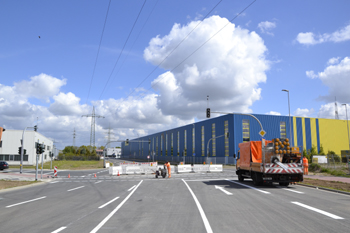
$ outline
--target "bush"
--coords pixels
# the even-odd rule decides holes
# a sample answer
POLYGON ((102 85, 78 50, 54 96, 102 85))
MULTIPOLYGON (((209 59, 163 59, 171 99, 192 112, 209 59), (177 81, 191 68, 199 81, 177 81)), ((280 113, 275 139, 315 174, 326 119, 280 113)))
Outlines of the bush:
POLYGON ((310 165, 309 163, 309 171, 314 172, 320 172, 322 168, 321 165, 315 163, 311 163, 310 165))

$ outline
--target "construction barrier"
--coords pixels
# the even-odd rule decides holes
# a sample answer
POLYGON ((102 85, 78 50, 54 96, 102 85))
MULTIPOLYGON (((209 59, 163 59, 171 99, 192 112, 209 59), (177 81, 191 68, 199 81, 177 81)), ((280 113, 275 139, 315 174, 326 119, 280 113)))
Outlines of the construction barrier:
POLYGON ((57 178, 57 174, 58 170, 56 165, 54 168, 54 177, 57 178))
POLYGON ((189 163, 188 165, 178 165, 177 168, 177 173, 181 173, 192 172, 192 167, 189 163))
POLYGON ((123 171, 122 166, 112 166, 114 167, 109 167, 109 175, 117 175, 119 171, 119 174, 123 174, 123 171))
POLYGON ((209 171, 209 167, 210 165, 194 164, 193 167, 193 172, 207 172, 209 171))
POLYGON ((141 170, 140 166, 126 166, 125 173, 126 174, 141 174, 141 170))
POLYGON ((209 171, 212 172, 223 172, 223 165, 210 165, 209 167, 209 171))
POLYGON ((110 163, 108 161, 106 164, 106 168, 109 168, 110 167, 110 163))

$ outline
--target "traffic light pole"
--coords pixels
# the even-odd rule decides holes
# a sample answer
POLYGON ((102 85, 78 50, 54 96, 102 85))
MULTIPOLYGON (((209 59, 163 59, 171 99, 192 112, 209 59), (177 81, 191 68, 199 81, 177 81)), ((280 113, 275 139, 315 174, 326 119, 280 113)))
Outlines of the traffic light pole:
POLYGON ((33 126, 35 127, 26 127, 23 131, 22 136, 22 140, 21 142, 22 146, 20 156, 21 156, 20 167, 20 173, 22 173, 23 161, 24 144, 24 134, 27 128, 34 128, 35 132, 37 128, 37 126, 33 126))
MULTIPOLYGON (((42 158, 41 167, 41 179, 43 179, 43 153, 41 153, 42 158)), ((44 148, 45 144, 44 146, 44 142, 42 145, 42 148, 44 148)))

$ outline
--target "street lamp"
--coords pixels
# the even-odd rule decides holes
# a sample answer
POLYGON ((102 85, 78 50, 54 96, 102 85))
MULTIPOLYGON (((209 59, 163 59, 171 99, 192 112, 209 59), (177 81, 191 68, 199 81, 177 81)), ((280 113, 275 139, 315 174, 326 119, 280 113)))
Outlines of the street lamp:
POLYGON ((289 121, 290 129, 289 134, 290 134, 291 148, 293 145, 293 139, 291 135, 292 135, 291 132, 291 123, 290 108, 290 103, 289 94, 289 90, 284 89, 281 91, 287 92, 288 94, 288 100, 289 114, 289 121))
POLYGON ((347 126, 348 133, 349 147, 349 152, 350 150, 350 143, 349 128, 348 122, 347 109, 347 104, 341 104, 345 106, 346 112, 347 126))

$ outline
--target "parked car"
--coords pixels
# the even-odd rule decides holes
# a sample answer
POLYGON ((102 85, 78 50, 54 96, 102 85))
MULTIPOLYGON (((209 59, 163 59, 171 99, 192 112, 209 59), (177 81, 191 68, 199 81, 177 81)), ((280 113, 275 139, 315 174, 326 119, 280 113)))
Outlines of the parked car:
POLYGON ((8 169, 9 167, 8 163, 4 161, 0 161, 0 170, 8 169))

